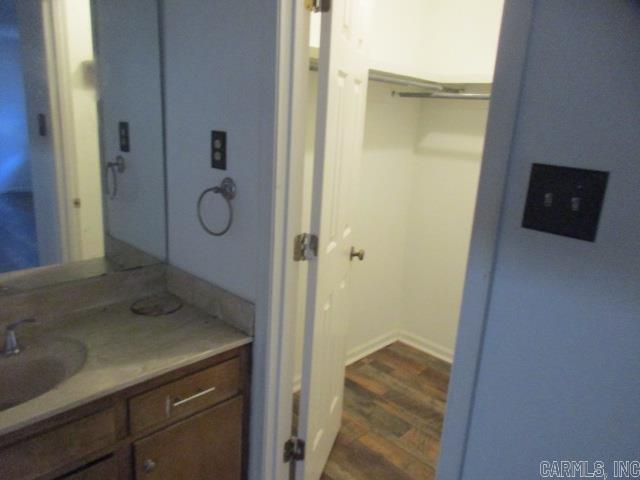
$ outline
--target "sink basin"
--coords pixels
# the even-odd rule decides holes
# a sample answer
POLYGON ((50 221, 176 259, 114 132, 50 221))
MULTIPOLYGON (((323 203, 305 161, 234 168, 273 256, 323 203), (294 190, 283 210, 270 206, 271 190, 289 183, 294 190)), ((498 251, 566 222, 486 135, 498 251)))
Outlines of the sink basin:
POLYGON ((62 337, 42 336, 35 338, 24 336, 18 338, 22 351, 15 356, 5 357, 0 354, 0 384, 2 388, 0 392, 0 412, 44 394, 75 374, 81 369, 86 360, 86 348, 82 343, 76 340, 62 337))

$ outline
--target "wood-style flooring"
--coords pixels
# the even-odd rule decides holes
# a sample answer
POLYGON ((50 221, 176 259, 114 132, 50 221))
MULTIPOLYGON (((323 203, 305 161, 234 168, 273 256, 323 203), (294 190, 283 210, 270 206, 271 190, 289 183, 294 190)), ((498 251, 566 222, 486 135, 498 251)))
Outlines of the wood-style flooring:
POLYGON ((38 266, 39 261, 33 201, 32 193, 12 192, 0 194, 0 273, 38 266))
POLYGON ((343 418, 341 429, 321 480, 428 480, 434 478, 438 455, 450 372, 449 364, 397 341, 347 367, 346 372, 343 418))

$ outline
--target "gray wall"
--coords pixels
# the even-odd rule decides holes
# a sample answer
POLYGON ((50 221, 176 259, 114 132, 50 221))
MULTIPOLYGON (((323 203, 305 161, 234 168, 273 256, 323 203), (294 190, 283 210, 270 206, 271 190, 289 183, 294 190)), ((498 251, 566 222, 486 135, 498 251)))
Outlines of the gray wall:
POLYGON ((637 412, 640 395, 640 224, 639 220, 640 180, 640 6, 626 0, 537 0, 536 4, 506 193, 494 281, 463 474, 464 479, 488 479, 539 478, 539 461, 559 459, 592 460, 637 459, 640 442, 640 417, 637 412), (531 163, 538 162, 611 171, 597 242, 589 243, 520 228, 531 163))
POLYGON ((39 136, 37 122, 38 114, 44 113, 47 118, 52 118, 49 100, 49 88, 46 61, 42 6, 41 0, 21 0, 17 3, 20 37, 24 88, 26 97, 28 157, 31 168, 31 177, 37 233, 40 266, 59 263, 63 260, 63 248, 60 227, 61 223, 56 178, 56 169, 52 135, 39 136))
MULTIPOLYGON (((273 169, 275 85, 275 43, 276 11, 270 1, 254 0, 239 2, 235 0, 187 0, 183 1, 164 2, 164 18, 168 189, 169 259, 171 264, 253 301, 257 298, 259 256, 269 255, 268 246, 263 244, 261 223, 269 212, 260 203, 262 189, 270 189, 269 172, 273 169), (196 214, 197 199, 203 190, 219 184, 226 175, 232 177, 238 186, 237 196, 234 200, 234 222, 228 233, 220 237, 209 236, 199 225, 196 214), (211 169, 210 136, 212 130, 227 130, 227 171, 211 169)), ((219 195, 209 195, 202 213, 211 229, 219 230, 227 223, 227 206, 219 195)))

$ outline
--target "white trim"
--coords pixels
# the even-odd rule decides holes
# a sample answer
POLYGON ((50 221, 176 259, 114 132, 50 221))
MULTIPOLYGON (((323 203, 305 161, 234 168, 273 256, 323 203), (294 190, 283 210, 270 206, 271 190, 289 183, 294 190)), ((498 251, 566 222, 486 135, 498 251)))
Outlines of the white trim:
POLYGON ((78 179, 76 151, 74 147, 76 143, 71 94, 72 90, 71 80, 65 73, 69 68, 70 62, 69 58, 66 2, 60 1, 48 3, 51 12, 52 30, 53 63, 50 67, 54 73, 49 78, 55 91, 55 100, 51 103, 56 106, 56 119, 59 124, 58 132, 60 151, 55 153, 61 156, 55 160, 60 167, 58 171, 60 189, 58 195, 61 210, 65 213, 60 215, 62 237, 65 241, 65 261, 76 261, 81 259, 80 223, 78 211, 73 206, 71 199, 79 197, 78 192, 78 179))
POLYGON ((350 365, 367 356, 399 340, 400 339, 400 335, 398 331, 393 331, 375 338, 368 342, 352 349, 347 354, 345 364, 346 366, 350 365))
POLYGON ((453 362, 454 353, 453 349, 441 345, 433 341, 428 339, 404 330, 400 330, 398 337, 399 341, 419 350, 433 356, 450 364, 453 362))
POLYGON ((59 39, 59 11, 51 0, 43 0, 41 4, 43 24, 43 35, 46 59, 45 64, 48 85, 49 113, 49 131, 51 132, 53 157, 56 177, 54 181, 56 193, 56 198, 59 223, 58 227, 59 239, 59 263, 66 263, 74 257, 70 244, 70 237, 75 230, 72 226, 73 220, 69 215, 69 209, 67 205, 68 178, 67 163, 65 159, 65 141, 63 127, 63 102, 60 97, 61 89, 59 84, 61 75, 59 75, 59 57, 63 54, 58 47, 59 39))
POLYGON ((502 212, 512 145, 515 132, 535 0, 506 0, 503 16, 482 164, 460 318, 443 432, 436 479, 441 480, 460 480, 462 476, 474 398, 490 299, 502 212))
POLYGON ((257 282, 256 327, 253 354, 254 365, 252 381, 249 478, 253 480, 287 480, 290 473, 289 465, 283 462, 283 445, 290 436, 293 414, 291 389, 294 373, 297 292, 299 263, 294 263, 292 257, 294 232, 299 233, 301 221, 302 187, 302 160, 304 153, 306 115, 305 111, 308 68, 308 39, 309 15, 304 8, 303 2, 291 0, 275 0, 264 5, 265 13, 277 9, 277 23, 274 40, 277 47, 274 57, 275 74, 272 85, 265 85, 265 90, 273 88, 276 102, 260 105, 266 118, 271 111, 274 129, 264 128, 263 145, 274 145, 272 150, 265 148, 265 158, 261 162, 259 198, 267 213, 260 216, 260 233, 266 254, 259 256, 260 262, 257 282))
MULTIPOLYGON (((450 364, 452 363, 453 355, 453 350, 450 349, 425 338, 405 330, 394 330, 371 340, 350 350, 347 354, 345 361, 345 366, 348 366, 398 341, 410 346, 420 351, 440 359, 450 364)), ((300 391, 302 378, 301 373, 297 373, 294 378, 293 389, 294 393, 300 391)))

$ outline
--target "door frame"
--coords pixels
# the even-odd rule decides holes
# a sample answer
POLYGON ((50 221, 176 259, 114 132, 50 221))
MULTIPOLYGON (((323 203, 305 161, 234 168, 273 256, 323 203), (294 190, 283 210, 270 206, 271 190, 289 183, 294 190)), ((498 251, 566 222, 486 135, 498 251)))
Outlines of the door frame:
MULTIPOLYGON (((276 75, 275 150, 273 167, 266 175, 261 197, 270 208, 263 222, 262 230, 269 254, 262 261, 257 305, 256 340, 253 361, 264 370, 254 375, 253 418, 251 436, 250 478, 257 480, 286 480, 290 469, 282 460, 284 442, 290 436, 292 420, 292 390, 294 378, 295 318, 291 315, 296 309, 298 265, 291 261, 293 236, 300 231, 300 188, 294 184, 303 161, 299 148, 304 145, 305 121, 300 122, 300 110, 304 110, 308 62, 308 31, 309 15, 301 0, 278 0, 276 75)), ((515 133, 535 0, 505 0, 491 102, 471 239, 463 297, 437 476, 444 480, 459 480, 462 474, 490 298, 512 145, 515 133)))
MULTIPOLYGON (((65 263, 92 258, 104 254, 104 233, 101 203, 100 208, 96 208, 97 202, 102 202, 101 167, 99 154, 98 135, 99 123, 96 103, 88 104, 85 99, 84 107, 92 109, 89 117, 95 124, 95 137, 85 135, 87 128, 90 134, 92 125, 86 118, 81 121, 75 118, 74 104, 82 94, 78 92, 69 73, 71 69, 69 10, 70 6, 68 1, 52 0, 42 0, 47 72, 49 84, 50 114, 50 126, 56 170, 56 183, 58 203, 60 240, 62 255, 61 261, 65 263), (82 154, 93 153, 97 163, 90 167, 81 168, 82 154), (98 192, 97 200, 82 194, 88 192, 93 193, 98 192), (81 205, 75 206, 76 201, 82 201, 81 205)), ((84 0, 86 6, 90 12, 91 0, 84 0)))
POLYGON ((491 299, 499 236, 502 225, 503 209, 513 141, 516 131, 535 0, 505 0, 487 127, 467 267, 453 363, 437 472, 437 479, 458 480, 462 477, 470 424, 472 419, 474 401, 488 312, 491 299))
POLYGON ((306 124, 306 104, 308 72, 308 44, 310 15, 303 0, 273 0, 272 5, 277 11, 275 66, 273 85, 265 85, 265 89, 273 87, 275 94, 275 103, 267 107, 273 109, 273 129, 265 128, 263 143, 274 145, 271 162, 261 162, 259 198, 267 213, 260 216, 259 230, 265 254, 259 256, 256 307, 255 338, 253 349, 253 364, 260 367, 253 369, 249 458, 249 478, 253 480, 286 480, 290 478, 290 466, 283 461, 284 444, 291 436, 292 423, 297 297, 300 264, 293 261, 294 236, 300 233, 302 222, 302 180, 306 124))

